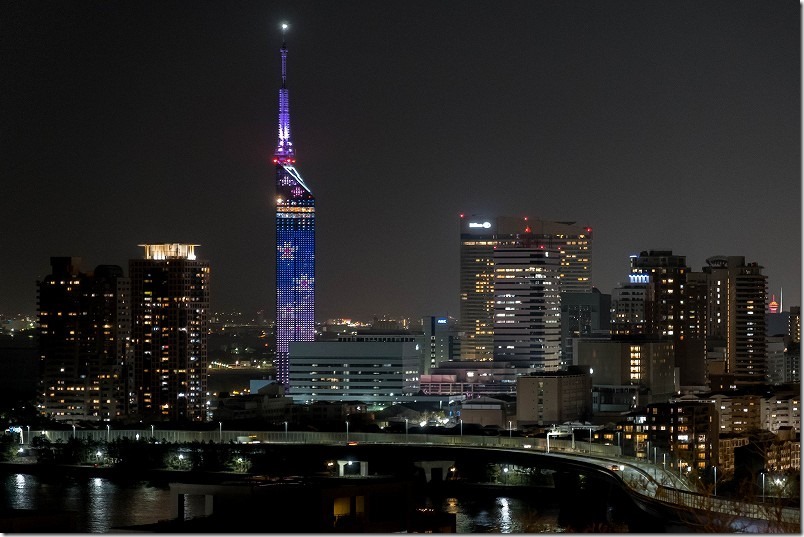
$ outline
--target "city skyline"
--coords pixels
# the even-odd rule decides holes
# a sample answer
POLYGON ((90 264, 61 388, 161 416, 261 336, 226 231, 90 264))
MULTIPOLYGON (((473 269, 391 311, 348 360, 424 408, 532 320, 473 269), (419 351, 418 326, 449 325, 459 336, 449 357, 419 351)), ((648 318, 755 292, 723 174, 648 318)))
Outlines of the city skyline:
POLYGON ((8 129, 2 134, 5 218, 4 250, 12 255, 0 279, 0 313, 35 313, 37 280, 48 274, 50 256, 78 256, 86 272, 101 264, 127 265, 143 242, 193 242, 212 265, 210 299, 213 310, 274 311, 273 202, 277 51, 283 21, 292 50, 293 128, 307 182, 317 199, 316 320, 342 316, 459 314, 459 213, 505 214, 579 223, 595 230, 591 283, 607 294, 627 277, 630 257, 644 250, 671 250, 697 272, 712 255, 742 256, 761 265, 768 278, 768 301, 784 292, 784 310, 801 303, 800 5, 792 2, 507 2, 492 6, 452 2, 382 5, 357 0, 332 5, 305 1, 286 4, 151 2, 123 5, 79 3, 3 5, 0 22, 9 42, 10 78, 2 88, 8 129))

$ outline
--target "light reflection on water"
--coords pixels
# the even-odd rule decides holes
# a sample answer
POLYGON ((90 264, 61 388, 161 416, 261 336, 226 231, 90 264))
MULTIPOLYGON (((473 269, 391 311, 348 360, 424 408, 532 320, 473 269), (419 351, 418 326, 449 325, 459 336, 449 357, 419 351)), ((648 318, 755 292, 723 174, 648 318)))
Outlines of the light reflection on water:
POLYGON ((456 533, 557 533, 565 531, 558 524, 558 507, 538 507, 523 499, 500 496, 501 497, 482 497, 461 499, 452 497, 445 499, 441 507, 445 511, 456 515, 456 533))
MULTIPOLYGON (((38 476, 23 474, 10 474, 1 476, 0 492, 4 498, 3 505, 15 509, 41 509, 76 512, 78 532, 105 533, 115 528, 152 523, 172 518, 172 505, 169 488, 165 486, 156 486, 144 481, 127 483, 121 483, 98 477, 86 479, 38 476)), ((445 498, 438 507, 456 515, 456 533, 550 533, 564 531, 557 525, 558 509, 539 509, 530 502, 517 498, 487 496, 474 498, 445 498)), ((202 516, 204 512, 204 496, 186 496, 185 519, 202 516)))
MULTIPOLYGON (((172 518, 172 507, 169 489, 165 486, 154 486, 146 482, 118 483, 102 478, 75 479, 71 478, 52 478, 23 474, 3 475, 0 490, 3 497, 3 505, 13 509, 37 509, 75 512, 79 531, 102 533, 118 527, 153 523, 172 518)), ((185 518, 192 518, 203 514, 203 497, 188 496, 185 505, 185 518)))

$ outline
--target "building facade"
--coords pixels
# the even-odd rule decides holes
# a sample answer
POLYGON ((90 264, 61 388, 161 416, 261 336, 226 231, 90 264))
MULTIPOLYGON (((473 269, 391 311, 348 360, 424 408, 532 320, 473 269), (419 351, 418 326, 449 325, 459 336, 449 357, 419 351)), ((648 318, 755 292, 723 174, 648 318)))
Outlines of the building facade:
POLYGON ((647 341, 633 337, 632 339, 602 340, 580 339, 575 342, 575 362, 589 372, 592 379, 592 399, 594 412, 621 412, 650 403, 665 401, 672 396, 676 389, 672 342, 660 340, 647 341))
POLYGON ((279 132, 277 145, 273 159, 276 175, 276 354, 275 363, 277 380, 287 387, 289 382, 289 343, 297 341, 309 342, 315 340, 315 198, 295 167, 296 155, 291 136, 286 64, 287 48, 284 42, 281 48, 281 86, 279 92, 279 132))
POLYGON ((144 244, 144 258, 129 260, 132 311, 133 371, 130 398, 131 412, 142 419, 152 421, 206 421, 209 400, 207 392, 207 343, 209 304, 210 267, 207 261, 197 259, 194 244, 166 243, 162 244, 144 244))
POLYGON ((446 316, 430 316, 422 318, 422 363, 420 367, 420 373, 429 375, 433 369, 448 361, 458 358, 459 352, 459 336, 456 319, 446 316))
POLYGON ((40 376, 41 382, 39 408, 41 413, 56 420, 74 423, 78 421, 107 421, 123 417, 127 411, 127 372, 131 365, 129 291, 129 280, 125 278, 121 266, 100 265, 91 273, 80 272, 80 258, 52 257, 51 262, 51 274, 37 283, 38 297, 40 376))
POLYGON ((705 326, 706 352, 709 357, 722 355, 722 366, 715 366, 720 360, 707 364, 710 383, 717 375, 729 379, 718 383, 736 386, 767 383, 767 338, 765 307, 767 299, 767 277, 762 274, 762 267, 755 263, 747 263, 743 256, 714 256, 706 259, 707 265, 696 278, 705 280, 706 320, 701 322, 705 326))
POLYGON ((290 395, 295 403, 308 404, 317 401, 360 401, 366 403, 390 403, 405 400, 405 396, 416 394, 419 389, 419 363, 421 359, 422 349, 417 337, 412 335, 375 335, 346 337, 336 341, 290 342, 290 395))
POLYGON ((531 242, 527 239, 521 243, 511 247, 499 247, 494 250, 494 285, 493 360, 513 363, 518 368, 539 371, 558 371, 560 367, 560 297, 558 281, 560 263, 557 250, 547 247, 540 241, 531 242))
POLYGON ((513 217, 493 217, 481 215, 460 215, 460 306, 461 358, 465 360, 493 360, 495 352, 494 336, 495 310, 495 251, 504 248, 527 248, 537 244, 555 252, 558 257, 556 271, 557 288, 555 294, 562 292, 591 292, 592 228, 578 226, 573 222, 554 222, 513 217))
POLYGON ((552 373, 522 375, 517 378, 517 400, 516 413, 517 423, 521 426, 532 425, 559 424, 568 421, 587 421, 592 413, 592 380, 588 372, 582 372, 575 367, 570 370, 552 373))
POLYGON ((609 337, 611 333, 611 295, 601 293, 594 287, 590 293, 568 293, 562 292, 560 301, 561 305, 561 369, 565 369, 569 366, 574 364, 573 351, 573 340, 581 338, 594 338, 609 337))

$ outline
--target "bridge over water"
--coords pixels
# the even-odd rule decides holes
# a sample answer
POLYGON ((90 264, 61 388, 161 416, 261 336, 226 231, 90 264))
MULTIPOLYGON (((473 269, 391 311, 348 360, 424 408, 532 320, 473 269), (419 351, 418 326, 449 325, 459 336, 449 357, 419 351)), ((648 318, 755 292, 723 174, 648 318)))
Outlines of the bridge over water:
POLYGON ((65 442, 71 438, 110 442, 124 438, 176 443, 200 442, 269 444, 275 447, 286 446, 291 454, 299 445, 325 448, 328 458, 362 460, 370 467, 378 461, 401 460, 415 460, 421 467, 442 468, 444 461, 453 462, 462 456, 495 464, 534 467, 570 474, 591 475, 625 491, 639 508, 654 516, 662 518, 670 517, 691 528, 709 526, 713 523, 740 532, 770 532, 801 533, 800 510, 768 503, 745 502, 714 496, 700 490, 686 477, 663 465, 623 456, 618 446, 573 440, 530 438, 503 436, 442 435, 348 432, 348 425, 344 432, 252 431, 193 431, 148 429, 124 430, 28 431, 24 438, 26 445, 32 435, 43 435, 52 442, 65 442), (433 460, 442 462, 433 467, 433 460))

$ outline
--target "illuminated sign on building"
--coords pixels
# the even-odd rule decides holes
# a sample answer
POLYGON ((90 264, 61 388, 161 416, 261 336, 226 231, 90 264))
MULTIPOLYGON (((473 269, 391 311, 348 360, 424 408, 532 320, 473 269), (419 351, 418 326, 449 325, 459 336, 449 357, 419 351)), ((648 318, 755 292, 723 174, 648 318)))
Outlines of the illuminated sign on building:
POLYGON ((471 222, 468 224, 469 228, 483 228, 487 229, 491 227, 491 223, 487 221, 485 222, 479 223, 475 222, 471 222))
POLYGON ((436 320, 437 324, 447 324, 448 321, 447 318, 439 318, 436 320))
POLYGON ((629 283, 634 284, 649 284, 649 274, 629 274, 629 283))

